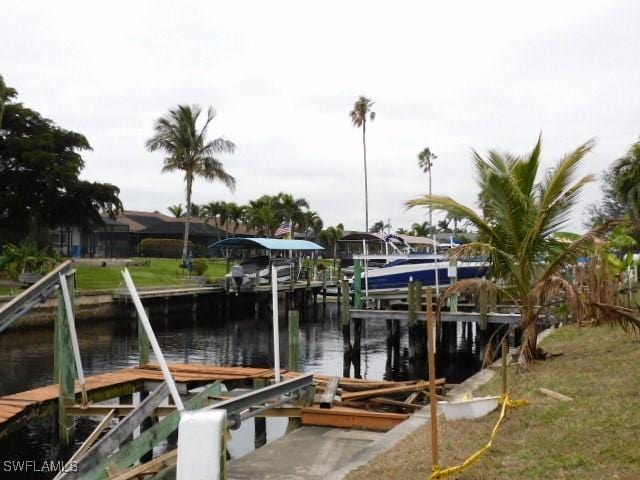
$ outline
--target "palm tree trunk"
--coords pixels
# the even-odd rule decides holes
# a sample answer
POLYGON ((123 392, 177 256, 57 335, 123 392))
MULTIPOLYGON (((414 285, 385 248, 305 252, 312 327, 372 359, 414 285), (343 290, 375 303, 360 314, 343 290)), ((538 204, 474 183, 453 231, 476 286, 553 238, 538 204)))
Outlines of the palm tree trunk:
POLYGON ((184 236, 182 256, 182 260, 183 264, 185 264, 187 257, 188 244, 190 224, 191 212, 191 203, 192 187, 193 179, 191 174, 187 171, 186 180, 187 184, 186 193, 186 199, 187 205, 185 227, 184 232, 184 236))
POLYGON ((365 232, 368 232, 368 191, 367 170, 366 147, 366 118, 363 122, 363 145, 364 167, 365 194, 365 232))
POLYGON ((536 358, 537 342, 537 319, 534 312, 534 307, 531 305, 523 305, 522 310, 522 327, 521 348, 518 362, 521 367, 526 367, 536 358))

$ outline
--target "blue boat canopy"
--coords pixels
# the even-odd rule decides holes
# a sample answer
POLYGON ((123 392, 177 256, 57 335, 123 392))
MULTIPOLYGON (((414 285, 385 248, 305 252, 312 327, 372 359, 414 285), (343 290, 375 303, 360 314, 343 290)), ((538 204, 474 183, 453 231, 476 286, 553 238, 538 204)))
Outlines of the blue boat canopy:
POLYGON ((269 250, 323 250, 323 247, 313 242, 305 240, 295 240, 264 238, 255 238, 235 237, 219 241, 209 246, 208 248, 224 247, 244 247, 263 248, 269 250))

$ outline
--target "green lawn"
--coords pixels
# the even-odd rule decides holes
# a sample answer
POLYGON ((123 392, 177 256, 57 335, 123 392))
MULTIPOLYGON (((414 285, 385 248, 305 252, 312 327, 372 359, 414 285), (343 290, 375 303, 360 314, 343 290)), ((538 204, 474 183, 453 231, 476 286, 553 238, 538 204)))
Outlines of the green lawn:
MULTIPOLYGON (((128 267, 137 286, 159 286, 182 285, 191 283, 189 272, 180 268, 180 259, 151 258, 149 266, 136 266, 128 267)), ((114 289, 124 285, 121 274, 121 267, 92 267, 80 265, 76 267, 78 290, 93 290, 114 289)), ((209 267, 204 274, 212 281, 220 277, 224 276, 226 267, 225 260, 219 259, 208 260, 209 267)))
POLYGON ((21 291, 19 287, 15 287, 6 285, 0 285, 0 296, 9 295, 14 295, 18 293, 21 291))
MULTIPOLYGON (((481 460, 466 471, 453 477, 459 480, 524 479, 640 479, 640 455, 638 451, 638 433, 640 429, 640 341, 618 329, 603 327, 584 327, 568 326, 559 330, 542 342, 542 347, 549 352, 563 354, 548 360, 537 362, 528 373, 515 373, 515 367, 509 367, 511 398, 527 398, 532 404, 515 410, 509 410, 492 448, 481 460), (540 393, 540 386, 573 397, 573 402, 561 402, 540 393)), ((381 455, 348 476, 348 480, 365 480, 375 478, 426 480, 431 471, 429 432, 423 427, 386 453, 381 455)), ((457 465, 487 442, 498 415, 495 411, 485 418, 474 421, 440 422, 439 436, 441 467, 457 465)), ((499 376, 482 388, 475 395, 497 394, 501 389, 499 376)))

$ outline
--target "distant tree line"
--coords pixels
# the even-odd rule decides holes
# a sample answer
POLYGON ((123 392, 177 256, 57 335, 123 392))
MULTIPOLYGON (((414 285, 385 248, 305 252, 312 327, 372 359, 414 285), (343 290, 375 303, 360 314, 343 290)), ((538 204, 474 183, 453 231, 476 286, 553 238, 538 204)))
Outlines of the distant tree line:
MULTIPOLYGON (((315 238, 323 230, 323 222, 318 213, 310 209, 308 201, 303 198, 295 198, 292 194, 281 192, 275 195, 263 195, 245 205, 239 205, 235 202, 215 201, 204 204, 191 204, 190 215, 204 220, 235 235, 242 224, 261 236, 272 236, 281 224, 291 222, 294 232, 305 234, 305 238, 315 238)), ((176 204, 168 207, 169 212, 176 217, 186 217, 187 211, 182 204, 176 204)))

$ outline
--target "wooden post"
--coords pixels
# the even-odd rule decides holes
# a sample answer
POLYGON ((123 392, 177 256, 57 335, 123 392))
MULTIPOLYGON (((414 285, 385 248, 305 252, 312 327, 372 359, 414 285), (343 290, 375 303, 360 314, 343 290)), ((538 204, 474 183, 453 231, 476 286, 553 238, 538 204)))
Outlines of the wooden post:
POLYGON ((343 280, 341 289, 342 291, 342 296, 341 300, 342 306, 342 325, 347 327, 350 323, 350 295, 348 283, 346 280, 343 280))
POLYGON ((430 403, 431 436, 432 456, 432 466, 439 466, 438 436, 437 411, 436 379, 435 362, 435 344, 434 325, 432 307, 432 292, 430 287, 426 288, 426 297, 428 352, 429 389, 430 403))
POLYGON ((486 331, 488 326, 488 292, 485 290, 481 290, 478 295, 479 310, 480 316, 480 330, 486 331))
POLYGON ((508 335, 502 340, 502 395, 505 396, 507 395, 507 360, 509 347, 508 344, 508 335))
MULTIPOLYGON (((408 304, 408 324, 409 328, 413 328, 417 325, 416 306, 416 297, 415 293, 416 291, 415 286, 415 282, 411 279, 408 284, 407 298, 408 304)), ((418 300, 422 299, 421 298, 421 293, 417 293, 418 300)))
POLYGON ((299 343, 299 312, 296 310, 290 310, 288 314, 288 367, 290 371, 299 371, 299 358, 300 354, 299 343))
POLYGON ((327 269, 325 268, 322 272, 322 301, 324 307, 326 305, 326 301, 327 277, 327 269))
MULTIPOLYGON (((257 449, 263 446, 267 443, 266 418, 255 416, 254 419, 254 447, 257 449)), ((254 389, 258 389, 262 388, 266 386, 266 379, 253 379, 253 385, 254 389)))
POLYGON ((362 276, 361 261, 355 258, 353 267, 354 267, 353 285, 354 287, 354 309, 362 309, 361 290, 361 274, 362 276))
MULTIPOLYGON (((144 365, 149 363, 149 343, 148 338, 146 332, 139 319, 137 323, 138 339, 139 361, 140 366, 144 365)), ((149 307, 144 307, 148 318, 149 316, 149 307)))
MULTIPOLYGON (((60 287, 57 291, 57 301, 58 309, 56 319, 54 344, 55 358, 54 362, 56 369, 53 376, 58 385, 58 423, 59 439, 64 449, 70 447, 73 443, 75 425, 74 418, 66 415, 66 406, 75 404, 75 389, 74 360, 69 327, 62 291, 60 287)), ((73 276, 68 276, 66 280, 71 300, 75 310, 73 276)))
POLYGON ((342 298, 341 296, 342 312, 343 346, 344 352, 351 352, 350 329, 350 318, 349 289, 348 282, 344 279, 341 283, 342 298))

